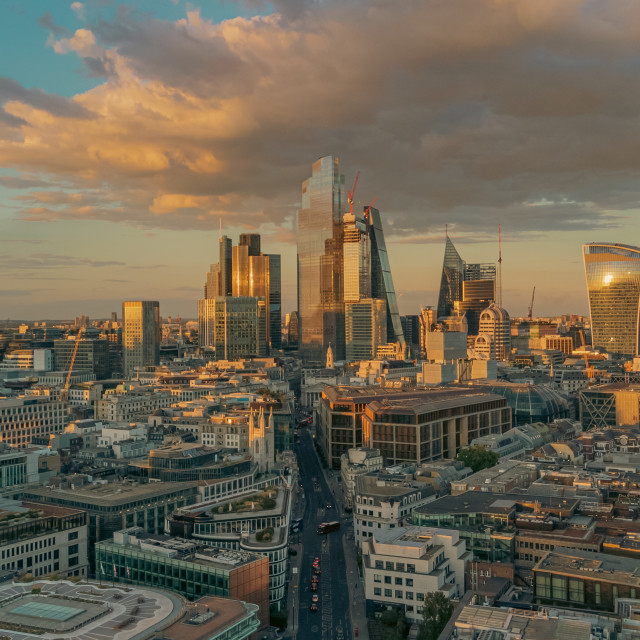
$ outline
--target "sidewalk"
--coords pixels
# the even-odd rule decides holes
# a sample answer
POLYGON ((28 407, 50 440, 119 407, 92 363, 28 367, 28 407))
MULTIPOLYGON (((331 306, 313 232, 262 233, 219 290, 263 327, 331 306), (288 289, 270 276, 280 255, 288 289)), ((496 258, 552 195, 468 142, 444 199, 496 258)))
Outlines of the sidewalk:
MULTIPOLYGON (((289 613, 286 635, 292 638, 296 638, 299 625, 299 611, 300 599, 299 595, 300 585, 300 575, 302 563, 303 551, 303 545, 301 535, 297 534, 291 534, 289 546, 297 551, 297 555, 293 556, 289 554, 288 587, 288 592, 287 596, 288 604, 288 615, 289 613), (294 541, 300 540, 299 544, 294 541), (294 574, 294 567, 296 571, 294 574)), ((296 477, 296 486, 294 490, 294 502, 291 515, 291 519, 302 518, 304 514, 305 506, 304 492, 298 487, 299 481, 296 477)))
MULTIPOLYGON (((367 621, 365 609, 364 586, 359 574, 354 540, 349 539, 345 532, 342 537, 350 602, 350 614, 352 626, 351 635, 346 638, 355 637, 355 629, 358 628, 358 639, 369 640, 367 621)), ((353 517, 344 515, 344 502, 342 488, 342 483, 337 481, 339 472, 326 469, 323 470, 327 483, 334 497, 334 507, 345 529, 353 531, 353 517)))

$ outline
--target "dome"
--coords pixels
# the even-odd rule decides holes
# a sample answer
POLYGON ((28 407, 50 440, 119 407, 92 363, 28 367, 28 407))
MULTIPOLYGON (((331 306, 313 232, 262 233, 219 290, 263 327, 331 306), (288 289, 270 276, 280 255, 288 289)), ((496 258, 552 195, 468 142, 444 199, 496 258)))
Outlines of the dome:
POLYGON ((571 418, 569 400, 561 393, 553 388, 541 385, 519 384, 508 383, 492 386, 490 391, 504 397, 507 401, 508 406, 512 409, 512 418, 514 426, 537 422, 549 423, 559 418, 571 418))
POLYGON ((498 306, 493 302, 489 307, 483 310, 480 315, 480 322, 484 321, 497 322, 508 322, 510 319, 508 312, 504 309, 498 306))

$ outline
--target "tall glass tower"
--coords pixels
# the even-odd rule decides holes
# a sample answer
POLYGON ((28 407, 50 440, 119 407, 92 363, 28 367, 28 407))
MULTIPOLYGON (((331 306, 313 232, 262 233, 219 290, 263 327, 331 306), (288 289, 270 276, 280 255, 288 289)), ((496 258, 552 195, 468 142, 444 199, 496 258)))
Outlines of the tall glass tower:
POLYGON ((326 156, 313 163, 311 177, 302 183, 302 203, 297 222, 298 274, 299 345, 301 353, 309 358, 322 360, 330 344, 337 360, 344 360, 344 323, 342 237, 343 233, 342 222, 343 207, 346 202, 344 191, 344 178, 339 171, 338 157, 326 156))
POLYGON ((591 320, 592 342, 593 346, 603 348, 610 353, 630 356, 639 354, 640 302, 640 248, 622 244, 606 243, 590 243, 583 246, 583 254, 591 320))
POLYGON ((399 313, 397 302, 382 225, 379 209, 371 208, 369 212, 370 235, 371 241, 371 297, 386 300, 387 342, 399 342, 403 349, 405 345, 405 340, 399 313))
POLYGON ((462 283, 464 279, 465 264, 448 235, 447 235, 438 303, 437 314, 437 319, 453 315, 454 311, 454 302, 462 300, 462 283))

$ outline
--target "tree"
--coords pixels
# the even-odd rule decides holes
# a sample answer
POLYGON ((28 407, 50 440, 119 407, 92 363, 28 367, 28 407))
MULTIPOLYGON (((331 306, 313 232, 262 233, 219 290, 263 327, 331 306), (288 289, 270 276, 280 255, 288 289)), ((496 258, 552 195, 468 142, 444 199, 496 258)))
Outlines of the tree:
POLYGON ((486 468, 494 467, 500 457, 495 453, 486 449, 481 446, 471 446, 462 449, 458 452, 457 459, 472 469, 474 473, 486 468))
POLYGON ((450 600, 440 591, 426 594, 423 606, 423 620, 421 624, 419 633, 418 640, 436 640, 444 629, 452 614, 454 608, 450 600))

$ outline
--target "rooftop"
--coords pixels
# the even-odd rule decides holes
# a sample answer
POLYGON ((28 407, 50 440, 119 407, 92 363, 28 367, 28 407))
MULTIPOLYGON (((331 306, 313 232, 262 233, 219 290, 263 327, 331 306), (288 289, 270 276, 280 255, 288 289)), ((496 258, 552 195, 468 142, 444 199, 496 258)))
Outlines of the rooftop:
POLYGON ((601 581, 628 585, 632 587, 640 587, 640 561, 633 559, 604 554, 572 549, 566 553, 551 551, 534 566, 533 571, 551 572, 571 576, 577 576, 584 580, 590 578, 601 581))

